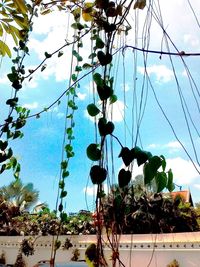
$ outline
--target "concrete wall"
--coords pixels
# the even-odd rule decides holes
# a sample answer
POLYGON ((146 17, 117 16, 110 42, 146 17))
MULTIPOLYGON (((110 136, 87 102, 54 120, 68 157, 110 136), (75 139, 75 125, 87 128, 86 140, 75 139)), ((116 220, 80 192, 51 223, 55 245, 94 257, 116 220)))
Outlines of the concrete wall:
MULTIPOLYGON (((178 261, 181 267, 200 267, 200 232, 194 233, 163 234, 137 235, 125 235, 121 236, 119 245, 120 253, 120 259, 126 267, 166 267, 174 258, 178 261)), ((84 255, 86 247, 90 244, 96 242, 96 236, 85 236, 60 236, 59 239, 63 245, 65 240, 68 237, 73 245, 69 250, 65 250, 61 247, 57 252, 56 262, 62 263, 69 262, 73 255, 74 249, 79 249, 80 253, 80 260, 84 260, 84 255)), ((41 260, 49 260, 51 255, 52 239, 51 235, 44 237, 39 237, 35 242, 35 252, 33 256, 24 257, 28 267, 32 267, 36 263, 41 260)), ((14 264, 20 247, 20 244, 24 237, 4 237, 0 237, 0 253, 5 252, 6 260, 6 264, 14 264)), ((104 246, 105 254, 110 266, 113 266, 110 259, 111 255, 111 251, 109 248, 109 243, 106 237, 104 237, 104 246)))

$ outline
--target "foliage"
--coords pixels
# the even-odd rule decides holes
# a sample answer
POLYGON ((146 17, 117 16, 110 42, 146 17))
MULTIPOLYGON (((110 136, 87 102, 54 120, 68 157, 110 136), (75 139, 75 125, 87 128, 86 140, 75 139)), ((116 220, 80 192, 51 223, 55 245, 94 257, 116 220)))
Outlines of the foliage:
MULTIPOLYGON (((68 235, 75 234, 73 235, 84 234, 95 234, 96 231, 92 215, 91 213, 85 214, 80 213, 76 215, 72 216, 68 216, 67 220, 60 225, 60 219, 56 217, 55 212, 40 212, 37 214, 21 213, 18 208, 16 213, 16 207, 11 205, 7 206, 6 202, 2 202, 0 207, 1 221, 1 228, 0 235, 18 235, 31 236, 44 235, 42 236, 51 235, 56 235, 60 234, 64 235, 68 235)), ((69 247, 70 246, 67 242, 64 247, 67 248, 67 243, 69 247)), ((30 242, 28 240, 28 245, 30 242)))
MULTIPOLYGON (((96 262, 104 262, 103 249, 101 241, 102 219, 104 219, 105 226, 112 230, 112 233, 153 232, 173 232, 177 227, 177 220, 168 222, 170 211, 174 217, 180 216, 186 225, 188 219, 183 210, 182 214, 177 205, 170 200, 164 200, 161 194, 157 194, 150 198, 145 194, 136 199, 132 193, 133 189, 129 188, 134 162, 139 166, 144 165, 144 182, 147 186, 155 181, 157 193, 166 188, 171 192, 174 188, 172 170, 166 170, 166 161, 164 156, 153 155, 137 146, 137 140, 132 140, 135 145, 131 147, 124 146, 114 134, 115 126, 112 120, 108 116, 108 109, 117 99, 115 88, 115 82, 112 72, 114 53, 114 43, 117 33, 127 35, 130 27, 127 17, 131 8, 143 10, 146 5, 146 0, 130 1, 109 1, 100 0, 92 2, 80 1, 53 1, 45 2, 41 0, 33 1, 30 6, 24 1, 17 1, 12 5, 9 0, 4 0, 2 7, 2 15, 7 16, 9 20, 1 19, 0 26, 7 33, 11 34, 17 45, 15 49, 17 56, 12 60, 13 65, 8 76, 14 92, 12 97, 6 101, 10 111, 1 128, 0 139, 0 153, 1 173, 8 169, 13 169, 14 177, 19 180, 20 166, 15 157, 9 143, 13 139, 23 137, 22 129, 30 115, 29 110, 19 106, 18 92, 22 87, 25 79, 31 79, 37 70, 45 71, 47 61, 55 54, 59 57, 63 55, 62 48, 68 45, 72 45, 72 57, 71 70, 68 89, 64 93, 67 97, 65 128, 65 135, 63 139, 63 148, 60 169, 59 190, 56 211, 60 212, 60 218, 55 217, 47 210, 35 215, 25 214, 13 219, 11 224, 18 233, 22 232, 26 235, 49 234, 57 235, 62 234, 97 233, 97 257, 96 262), (68 216, 64 210, 63 200, 67 196, 66 179, 70 176, 69 165, 70 160, 75 156, 73 145, 75 121, 74 114, 78 107, 76 103, 76 90, 79 86, 79 74, 89 68, 96 93, 92 102, 87 107, 88 114, 95 120, 95 136, 86 149, 87 156, 94 163, 89 172, 92 183, 97 185, 97 195, 96 204, 97 222, 95 227, 90 215, 79 214, 75 216, 68 216), (37 15, 38 10, 44 15, 52 12, 55 7, 59 10, 70 12, 74 20, 71 26, 74 31, 74 40, 70 43, 66 42, 63 47, 52 53, 45 52, 43 61, 33 70, 28 70, 29 75, 23 64, 24 58, 29 54, 28 39, 33 26, 32 18, 37 15), (102 189, 103 182, 109 179, 111 169, 108 165, 108 143, 112 143, 115 139, 121 148, 118 154, 125 166, 119 170, 117 177, 119 188, 105 199, 102 189), (92 51, 85 63, 79 49, 83 46, 82 37, 90 32, 92 51), (10 26, 14 21, 22 28, 23 38, 17 35, 17 29, 10 26), (6 22, 9 32, 5 27, 6 22), (9 13, 4 12, 3 8, 9 13)), ((25 197, 17 200, 18 207, 28 207, 27 196, 30 200, 30 194, 25 197)), ((43 111, 33 115, 37 118, 55 104, 59 104, 60 98, 43 111)), ((3 43, 1 54, 10 56, 9 48, 3 43)), ((54 260, 56 251, 60 244, 58 238, 55 242, 54 260)), ((110 146, 111 155, 114 151, 110 146)))
POLYGON ((5 252, 3 251, 0 256, 0 264, 6 264, 5 252))
POLYGON ((24 260, 21 252, 19 253, 18 253, 16 261, 14 265, 14 267, 26 267, 26 264, 24 260))
POLYGON ((177 260, 175 258, 172 262, 167 265, 167 267, 180 267, 180 266, 177 260))
POLYGON ((79 249, 74 249, 72 253, 73 253, 73 255, 71 259, 71 261, 78 261, 79 257, 80 257, 80 253, 79 249))
POLYGON ((24 38, 24 31, 26 31, 30 28, 28 17, 29 10, 27 9, 31 6, 28 6, 24 0, 18 0, 14 1, 8 0, 3 0, 1 4, 0 5, 0 18, 1 16, 0 23, 0 54, 3 56, 7 55, 11 58, 11 51, 9 47, 6 43, 6 35, 11 35, 16 45, 18 45, 18 42, 22 42, 24 38))
POLYGON ((34 254, 34 244, 32 240, 30 239, 24 239, 21 244, 20 250, 22 254, 23 254, 28 257, 29 256, 34 254))
POLYGON ((19 210, 28 210, 38 201, 39 195, 39 191, 35 190, 32 183, 29 183, 24 185, 20 179, 19 179, 10 183, 9 185, 1 187, 0 190, 0 195, 6 202, 11 204, 19 208, 19 210))
POLYGON ((157 193, 150 195, 145 193, 137 198, 135 196, 133 187, 123 190, 117 187, 113 189, 111 194, 106 197, 103 202, 103 225, 115 232, 119 234, 137 234, 160 233, 185 232, 198 231, 199 227, 197 223, 197 215, 194 209, 187 203, 184 204, 181 200, 174 200, 157 193))

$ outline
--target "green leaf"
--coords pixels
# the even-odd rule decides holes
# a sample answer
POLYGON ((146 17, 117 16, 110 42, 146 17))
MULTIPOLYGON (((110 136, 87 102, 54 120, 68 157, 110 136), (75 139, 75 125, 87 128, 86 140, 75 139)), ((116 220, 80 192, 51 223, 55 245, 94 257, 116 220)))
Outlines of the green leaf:
POLYGON ((138 151, 136 155, 137 162, 138 166, 142 165, 143 164, 149 159, 149 155, 148 152, 144 151, 140 150, 142 151, 138 151))
POLYGON ((98 51, 97 56, 99 61, 102 66, 104 66, 110 64, 112 61, 112 55, 108 53, 105 54, 103 51, 98 51))
POLYGON ((11 59, 11 51, 6 43, 0 40, 0 53, 3 57, 4 56, 7 54, 11 59))
POLYGON ((7 155, 6 155, 8 159, 12 157, 13 153, 13 152, 11 148, 9 148, 7 152, 7 155))
POLYGON ((7 74, 8 79, 12 82, 15 82, 13 81, 18 80, 18 74, 16 72, 12 72, 12 73, 7 74))
POLYGON ((99 148, 98 147, 99 145, 93 143, 91 144, 90 144, 87 148, 86 152, 89 159, 93 161, 97 161, 100 160, 101 156, 101 152, 99 148))
POLYGON ((59 57, 63 56, 64 52, 63 51, 59 51, 58 53, 58 57, 59 57))
POLYGON ((111 95, 110 98, 110 104, 112 104, 116 102, 117 100, 117 96, 115 95, 111 95))
POLYGON ((41 68, 41 72, 42 72, 46 69, 47 65, 48 64, 43 64, 41 68))
POLYGON ((111 134, 112 134, 112 133, 114 130, 114 125, 111 121, 107 122, 108 121, 104 118, 100 118, 98 124, 99 132, 101 136, 105 136, 111 134))
POLYGON ((59 187, 60 189, 64 189, 65 185, 64 181, 62 179, 59 183, 59 187))
POLYGON ((92 67, 93 67, 93 65, 88 63, 84 63, 82 67, 84 69, 88 69, 92 67))
POLYGON ((62 203, 60 203, 58 208, 59 212, 62 212, 63 208, 63 207, 62 203))
POLYGON ((124 169, 122 169, 119 171, 118 178, 119 187, 122 188, 128 185, 131 179, 131 175, 132 176, 130 171, 128 169, 127 171, 124 169))
POLYGON ((60 214, 61 222, 67 222, 67 218, 68 218, 67 214, 64 212, 63 212, 60 214))
POLYGON ((162 168, 164 172, 166 168, 166 163, 167 165, 165 157, 162 155, 160 157, 162 160, 162 168))
POLYGON ((4 141, 0 140, 0 150, 4 151, 7 147, 8 146, 8 142, 6 141, 4 141))
POLYGON ((153 178, 157 175, 158 169, 161 167, 162 163, 162 162, 161 158, 157 156, 154 156, 149 158, 149 162, 147 163, 145 163, 143 171, 144 173, 144 182, 145 184, 149 184, 153 178))
POLYGON ((89 59, 93 59, 97 56, 96 53, 91 53, 88 57, 89 59))
POLYGON ((157 187, 157 191, 158 193, 162 191, 167 185, 167 176, 165 172, 158 172, 155 178, 156 183, 157 187))
POLYGON ((65 178, 69 176, 69 171, 65 171, 65 169, 62 173, 62 178, 65 178))
POLYGON ((97 49, 101 49, 104 48, 104 44, 105 45, 101 38, 99 37, 97 37, 96 40, 96 47, 97 49))
POLYGON ((99 114, 100 112, 100 111, 96 106, 95 104, 89 104, 87 107, 88 114, 93 117, 99 114))
POLYGON ((20 138, 24 137, 23 136, 23 133, 20 131, 15 131, 13 137, 13 139, 20 138))
POLYGON ((125 166, 129 166, 133 159, 131 150, 127 147, 122 147, 122 148, 118 157, 120 158, 121 157, 125 165, 125 166))
POLYGON ((72 74, 71 78, 74 83, 77 79, 77 78, 76 74, 72 74))
POLYGON ((113 95, 113 91, 112 88, 104 84, 102 85, 104 86, 98 86, 97 84, 97 91, 99 96, 102 101, 105 100, 106 100, 112 96, 113 95))
POLYGON ((168 174, 167 190, 168 189, 171 193, 175 188, 175 186, 173 182, 173 174, 171 169, 170 169, 167 174, 168 174))
POLYGON ((149 159, 149 163, 151 167, 152 172, 155 173, 156 173, 161 166, 162 164, 162 159, 158 156, 154 156, 149 159))
POLYGON ((78 23, 74 23, 70 26, 74 29, 76 29, 80 31, 80 30, 84 29, 84 26, 80 23, 76 22, 78 23))
POLYGON ((107 176, 107 172, 106 169, 102 168, 98 165, 95 165, 91 167, 90 174, 91 180, 93 184, 100 184, 104 182, 107 176))
POLYGON ((63 198, 67 196, 67 191, 62 191, 60 197, 61 198, 63 198))
POLYGON ((82 67, 80 66, 76 66, 75 69, 75 71, 79 72, 82 71, 82 67))
POLYGON ((79 62, 83 60, 83 59, 80 55, 76 50, 73 50, 72 52, 73 56, 75 56, 79 62))
POLYGON ((97 73, 96 72, 93 76, 93 79, 97 86, 98 86, 102 87, 104 83, 103 82, 103 78, 102 80, 101 74, 97 73))
POLYGON ((51 58, 52 55, 47 52, 44 53, 46 58, 51 58))

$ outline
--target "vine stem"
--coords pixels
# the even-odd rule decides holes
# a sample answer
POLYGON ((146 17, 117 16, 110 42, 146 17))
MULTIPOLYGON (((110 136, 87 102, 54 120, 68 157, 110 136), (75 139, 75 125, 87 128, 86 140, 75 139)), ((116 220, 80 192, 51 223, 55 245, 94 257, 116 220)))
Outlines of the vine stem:
POLYGON ((121 142, 118 137, 112 134, 110 134, 111 136, 117 140, 121 147, 122 149, 123 147, 123 146, 121 142))
POLYGON ((41 62, 35 69, 31 71, 32 72, 23 78, 26 79, 33 75, 33 73, 37 71, 44 63, 46 60, 54 55, 64 48, 71 45, 76 43, 77 42, 86 35, 90 32, 91 28, 88 30, 78 38, 75 41, 71 42, 65 42, 67 43, 63 45, 59 48, 50 54, 49 53, 49 57, 44 58, 41 62))
POLYGON ((141 48, 140 48, 133 46, 129 45, 125 45, 122 49, 123 51, 128 48, 132 48, 133 50, 137 50, 137 51, 149 53, 156 54, 160 54, 160 56, 164 55, 179 56, 183 57, 184 56, 200 56, 200 52, 194 53, 186 53, 185 51, 175 52, 169 52, 156 50, 152 50, 141 48))

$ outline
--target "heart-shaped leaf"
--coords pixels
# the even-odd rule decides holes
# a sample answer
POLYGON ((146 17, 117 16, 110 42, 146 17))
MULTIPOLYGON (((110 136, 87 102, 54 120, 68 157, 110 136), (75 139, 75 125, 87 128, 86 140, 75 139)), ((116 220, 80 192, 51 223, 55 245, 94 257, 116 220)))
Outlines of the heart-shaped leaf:
POLYGON ((97 85, 97 91, 99 96, 102 101, 106 100, 112 96, 113 95, 113 91, 112 88, 106 85, 100 86, 97 85))
POLYGON ((116 24, 112 23, 111 24, 107 22, 104 22, 103 25, 103 27, 106 33, 108 33, 112 32, 116 30, 116 24))
POLYGON ((8 144, 8 143, 9 142, 0 140, 0 150, 3 151, 7 148, 8 144))
POLYGON ((96 165, 92 166, 92 167, 90 171, 90 174, 91 180, 93 184, 100 184, 104 182, 107 176, 107 172, 106 169, 103 168, 97 165, 96 165))
POLYGON ((125 169, 121 169, 119 172, 118 177, 118 183, 120 188, 122 188, 128 185, 131 179, 131 175, 132 176, 130 171, 128 170, 126 171, 125 169))
POLYGON ((149 184, 153 178, 157 175, 158 169, 160 168, 162 164, 162 160, 161 158, 157 156, 154 156, 149 159, 149 162, 144 165, 144 180, 145 184, 149 184))
POLYGON ((137 158, 137 154, 142 150, 138 147, 136 145, 135 147, 131 149, 132 160, 136 159, 137 158))
POLYGON ((105 54, 103 51, 98 51, 97 56, 98 59, 101 65, 104 66, 110 64, 112 60, 112 55, 108 53, 105 54))
POLYGON ((175 186, 173 182, 173 174, 171 168, 168 172, 168 177, 167 188, 171 193, 175 188, 175 186))
POLYGON ((98 161, 101 157, 101 152, 99 148, 98 150, 98 145, 93 143, 94 144, 90 144, 87 148, 87 152, 86 150, 88 158, 93 161, 98 161))
POLYGON ((105 136, 109 134, 113 134, 112 133, 114 130, 114 124, 111 122, 109 121, 108 123, 107 120, 104 118, 100 118, 98 124, 99 132, 101 136, 105 136))
POLYGON ((96 39, 96 48, 98 49, 102 49, 104 46, 105 45, 101 38, 98 36, 96 39))
POLYGON ((167 185, 167 176, 165 172, 158 172, 155 178, 157 187, 157 193, 161 192, 167 185))
POLYGON ((143 164, 149 159, 149 156, 148 152, 144 151, 138 151, 138 153, 136 155, 137 162, 138 166, 142 165, 143 164))
POLYGON ((127 147, 123 147, 121 150, 121 151, 118 157, 122 157, 122 159, 125 165, 128 166, 129 166, 132 161, 132 155, 131 150, 127 147))
POLYGON ((97 73, 96 72, 93 76, 93 79, 97 86, 102 87, 103 87, 104 83, 103 78, 102 80, 101 74, 97 73))
POLYGON ((95 104, 89 104, 87 107, 88 114, 93 117, 99 114, 100 110, 97 108, 95 104))

